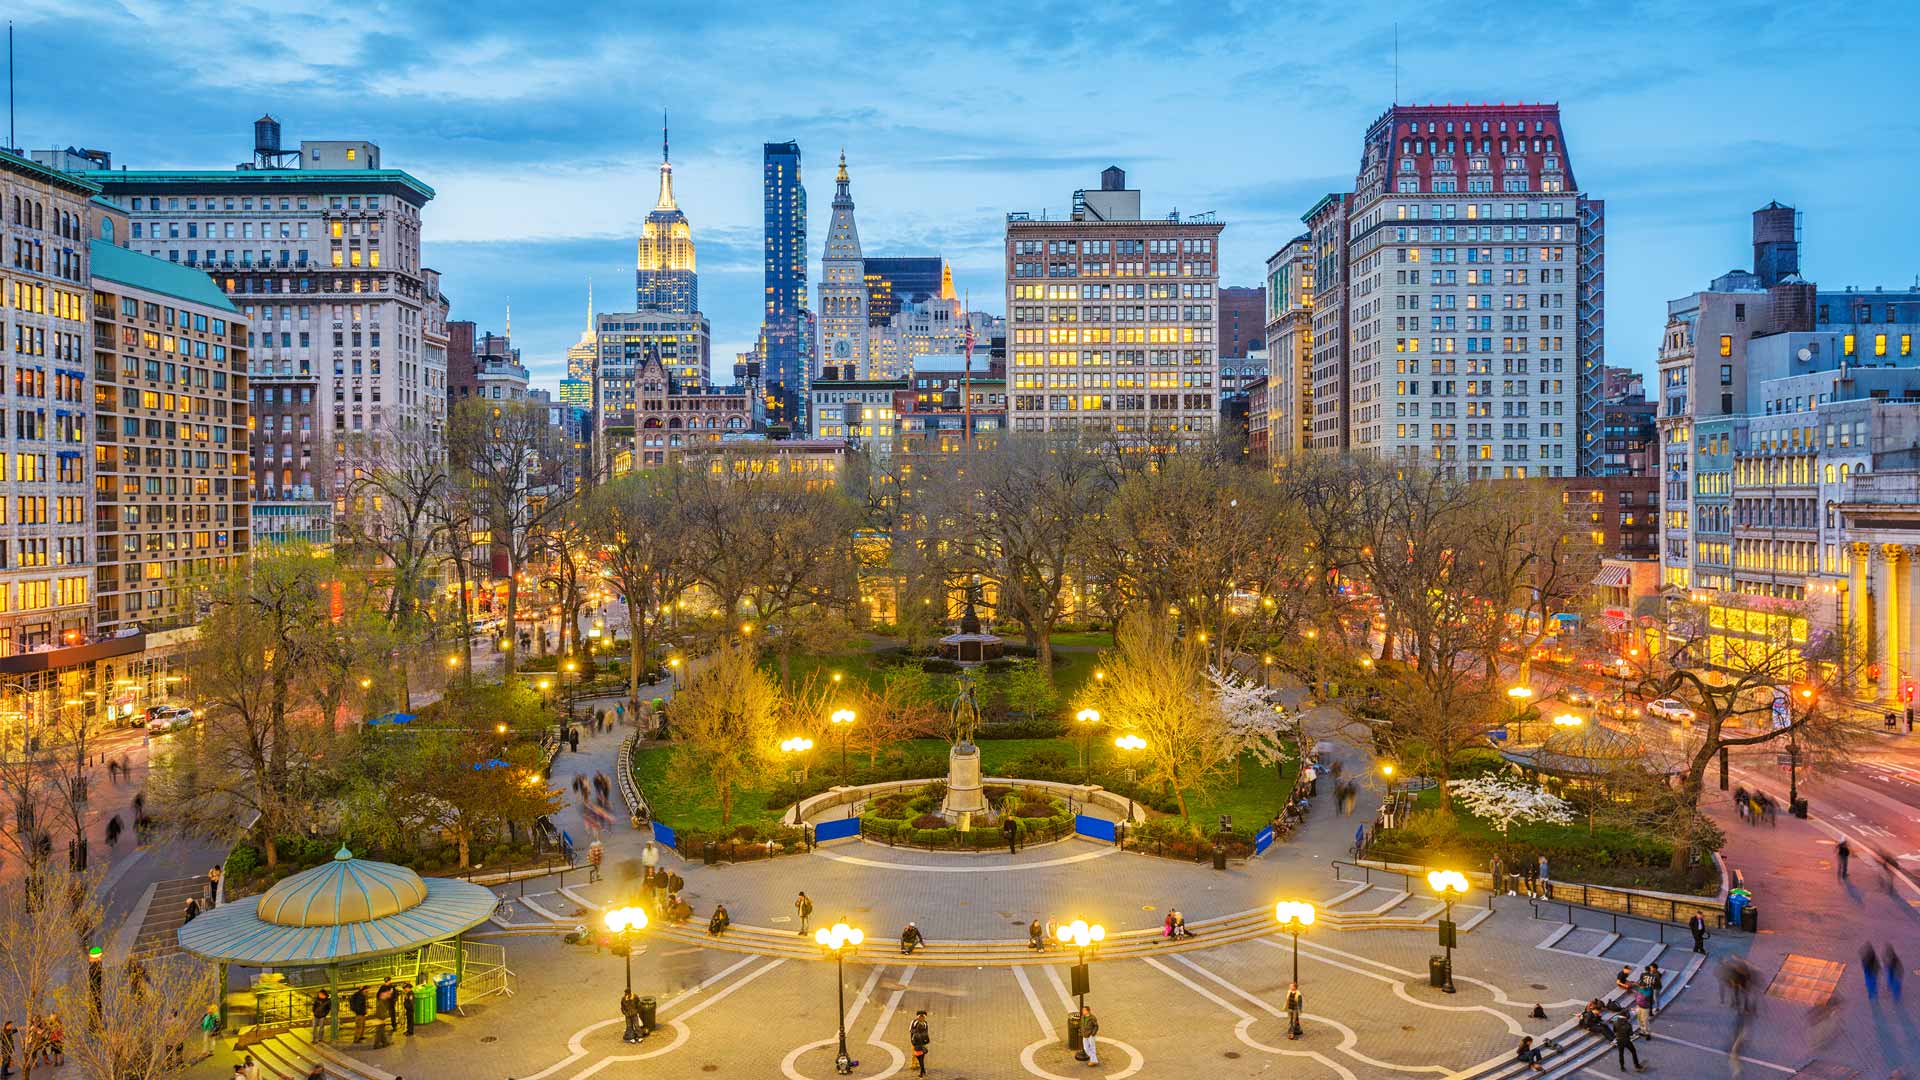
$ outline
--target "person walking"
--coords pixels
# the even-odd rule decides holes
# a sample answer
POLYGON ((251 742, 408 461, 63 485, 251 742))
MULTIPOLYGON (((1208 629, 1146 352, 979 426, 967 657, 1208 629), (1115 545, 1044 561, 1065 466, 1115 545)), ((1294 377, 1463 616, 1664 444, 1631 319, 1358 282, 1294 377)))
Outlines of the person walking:
POLYGON ((1878 993, 1878 976, 1880 964, 1878 955, 1870 943, 1862 946, 1860 953, 1860 964, 1866 986, 1868 1000, 1876 1000, 1878 993))
POLYGON ((1836 852, 1838 863, 1838 874, 1840 878, 1846 879, 1848 875, 1848 866, 1851 856, 1851 849, 1849 843, 1843 838, 1836 847, 1836 852))
POLYGON ((1492 859, 1489 866, 1490 888, 1494 895, 1498 895, 1503 892, 1504 870, 1504 863, 1497 853, 1492 859))
POLYGON ((1285 1002, 1289 1022, 1288 1037, 1291 1041, 1302 1038, 1303 1030, 1300 1020, 1304 1005, 1304 998, 1297 983, 1290 983, 1285 1002))
POLYGON ((810 917, 813 911, 813 903, 804 891, 799 891, 793 905, 796 911, 799 922, 798 935, 803 937, 808 933, 810 917))
POLYGON ((122 821, 118 814, 114 814, 109 820, 105 828, 105 838, 111 852, 116 848, 118 840, 122 834, 123 828, 122 821))
POLYGON ((218 905, 222 872, 219 866, 214 866, 209 868, 207 875, 208 884, 207 888, 208 894, 208 902, 207 906, 209 910, 218 905))
POLYGON ((640 1013, 638 997, 629 989, 624 991, 620 1001, 620 1012, 625 1021, 625 1027, 622 1038, 626 1043, 639 1043, 645 1035, 640 1028, 640 1013))
POLYGON ((334 1003, 328 990, 322 987, 311 1002, 311 1041, 317 1044, 323 1040, 328 1019, 331 1015, 334 1003))
POLYGON ((1693 953, 1705 954, 1704 942, 1707 934, 1705 920, 1697 910, 1688 921, 1688 927, 1693 939, 1693 953))
POLYGON ((394 1021, 394 989, 391 979, 382 982, 375 994, 375 1035, 374 1048, 382 1048, 390 1045, 394 1021))
POLYGON ((405 1016, 405 1034, 410 1037, 414 1035, 415 1029, 415 1021, 412 1003, 414 984, 410 981, 401 984, 397 994, 397 1002, 401 1011, 405 1016))
POLYGON ((1082 1051, 1087 1055, 1087 1065, 1097 1067, 1099 1063, 1096 1040, 1099 1029, 1099 1023, 1090 1006, 1082 1005, 1080 1022, 1082 1043, 1082 1051))
POLYGON ((604 857, 604 848, 600 839, 596 838, 589 844, 588 857, 590 875, 589 883, 598 882, 601 877, 601 868, 604 857))
POLYGON ((1900 966, 1901 960, 1890 942, 1884 949, 1884 965, 1887 987, 1892 998, 1896 1004, 1900 1002, 1902 995, 1903 974, 1900 966))
POLYGON ((209 1004, 199 1024, 202 1035, 202 1058, 209 1057, 214 1053, 216 1039, 221 1023, 217 1004, 209 1004))
POLYGON ((353 1040, 356 1044, 364 1041, 366 1022, 369 1009, 368 990, 367 985, 361 985, 350 996, 347 1005, 353 1015, 355 1027, 353 1040))
POLYGON ((1012 816, 1003 817, 1002 831, 1007 843, 1010 854, 1017 853, 1018 830, 1018 825, 1012 816))
POLYGON ((926 1009, 917 1010, 915 1017, 910 1026, 910 1043, 912 1048, 913 1060, 919 1076, 923 1077, 927 1076, 926 1061, 930 1045, 930 1028, 926 1009))
POLYGON ((1628 1056, 1632 1057, 1636 1071, 1645 1071, 1645 1065, 1639 1057, 1634 1042, 1633 1024, 1624 1013, 1615 1016, 1612 1022, 1612 1035, 1618 1061, 1618 1068, 1624 1072, 1628 1056))

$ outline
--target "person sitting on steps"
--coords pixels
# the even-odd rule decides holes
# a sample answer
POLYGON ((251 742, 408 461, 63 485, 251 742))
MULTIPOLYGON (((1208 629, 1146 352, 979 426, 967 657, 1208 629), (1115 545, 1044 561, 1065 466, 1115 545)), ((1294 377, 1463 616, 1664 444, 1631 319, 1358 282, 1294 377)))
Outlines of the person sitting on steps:
POLYGON ((917 927, 914 922, 909 922, 901 934, 900 946, 902 955, 911 955, 917 948, 924 947, 926 943, 924 937, 917 927))
POLYGON ((730 926, 730 918, 724 904, 719 904, 710 918, 708 931, 711 936, 718 936, 724 933, 730 926))
POLYGON ((1045 949, 1046 943, 1041 922, 1036 918, 1030 922, 1028 930, 1029 938, 1028 947, 1036 951, 1045 949))

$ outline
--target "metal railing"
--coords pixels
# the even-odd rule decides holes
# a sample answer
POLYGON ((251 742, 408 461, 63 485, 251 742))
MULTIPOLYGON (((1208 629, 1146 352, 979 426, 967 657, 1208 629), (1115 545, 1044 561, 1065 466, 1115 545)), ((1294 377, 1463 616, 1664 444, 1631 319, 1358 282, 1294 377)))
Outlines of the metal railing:
POLYGON ((1552 882, 1551 895, 1530 899, 1538 919, 1540 904, 1556 904, 1568 909, 1566 921, 1573 922, 1572 911, 1579 909, 1652 923, 1684 926, 1696 912, 1713 927, 1726 929, 1725 909, 1717 902, 1705 900, 1695 902, 1677 898, 1653 896, 1601 886, 1552 882))
MULTIPOLYGON (((1341 876, 1341 868, 1346 867, 1359 871, 1362 875, 1361 881, 1369 885, 1374 884, 1374 874, 1389 875, 1400 879, 1400 888, 1411 896, 1416 894, 1431 895, 1425 888, 1422 878, 1425 868, 1414 871, 1404 871, 1383 865, 1370 866, 1363 862, 1335 859, 1332 863, 1335 879, 1342 882, 1357 883, 1353 878, 1341 876)), ((1495 889, 1485 889, 1486 905, 1489 910, 1494 909, 1495 889)))

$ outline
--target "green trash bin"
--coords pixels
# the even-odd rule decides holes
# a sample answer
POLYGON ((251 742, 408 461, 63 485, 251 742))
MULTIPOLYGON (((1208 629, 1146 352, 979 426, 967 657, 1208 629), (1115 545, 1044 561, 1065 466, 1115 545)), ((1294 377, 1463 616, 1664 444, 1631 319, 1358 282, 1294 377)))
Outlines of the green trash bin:
POLYGON ((423 981, 414 987, 412 998, 413 1019, 416 1026, 433 1022, 436 1016, 436 987, 431 981, 423 981))

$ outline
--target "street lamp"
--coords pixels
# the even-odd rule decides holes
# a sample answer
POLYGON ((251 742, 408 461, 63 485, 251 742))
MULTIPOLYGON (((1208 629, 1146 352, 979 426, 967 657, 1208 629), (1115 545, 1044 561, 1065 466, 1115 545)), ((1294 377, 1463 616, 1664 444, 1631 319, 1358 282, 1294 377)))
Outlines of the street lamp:
POLYGON ((552 685, 552 680, 544 677, 537 682, 538 689, 542 692, 543 707, 550 704, 550 692, 552 685))
POLYGON ((632 989, 631 970, 632 934, 648 926, 648 915, 641 907, 623 907, 607 911, 604 923, 610 931, 621 937, 626 966, 626 992, 631 993, 632 989))
MULTIPOLYGON (((1086 1016, 1085 997, 1090 988, 1090 978, 1087 963, 1089 954, 1105 937, 1105 927, 1097 923, 1090 924, 1077 918, 1072 923, 1056 927, 1056 936, 1061 943, 1077 948, 1079 962, 1070 972, 1072 987, 1078 998, 1077 1016, 1086 1016)), ((1085 1061, 1089 1058, 1083 1048, 1075 1053, 1076 1060, 1085 1061)))
MULTIPOLYGON (((1132 753, 1142 750, 1149 744, 1142 738, 1133 734, 1126 734, 1115 739, 1115 745, 1119 750, 1132 753)), ((1126 824, 1130 828, 1135 812, 1133 794, 1134 776, 1134 768, 1130 763, 1127 768, 1128 791, 1128 808, 1126 824)))
POLYGON ((1097 709, 1085 708, 1076 713, 1076 721, 1082 725, 1082 745, 1083 783, 1090 783, 1090 741, 1092 730, 1101 720, 1101 715, 1097 709))
MULTIPOLYGON (((1315 907, 1309 902, 1282 901, 1275 905, 1275 916, 1283 929, 1290 934, 1293 940, 1293 969, 1292 982, 1297 990, 1299 984, 1298 947, 1300 934, 1306 931, 1315 921, 1315 907)), ((1289 1037, 1298 1038, 1303 1033, 1296 1016, 1290 1018, 1289 1037)))
POLYGON ((1451 961, 1451 953, 1456 941, 1457 931, 1451 915, 1454 902, 1468 891, 1468 881, 1462 873, 1452 870, 1433 870, 1427 874, 1429 886, 1442 898, 1445 905, 1445 913, 1439 927, 1440 942, 1445 949, 1445 983, 1442 988, 1445 993, 1455 993, 1451 961))
POLYGON ((1523 732, 1523 726, 1520 718, 1534 692, 1530 686, 1517 685, 1507 689, 1506 693, 1512 703, 1513 713, 1511 720, 1516 730, 1512 741, 1517 745, 1521 741, 1520 737, 1523 732))
MULTIPOLYGON (((1789 716, 1789 748, 1788 755, 1790 775, 1789 813, 1795 814, 1799 805, 1797 790, 1797 767, 1798 761, 1797 738, 1797 727, 1793 726, 1789 716)), ((1811 686, 1802 686, 1797 689, 1797 694, 1806 710, 1810 711, 1816 696, 1816 690, 1811 686)))
POLYGON ((847 742, 851 727, 857 718, 854 710, 843 708, 833 712, 830 717, 830 724, 839 732, 842 751, 842 786, 846 786, 848 782, 847 742))
POLYGON ((850 948, 856 949, 864 940, 864 932, 843 922, 837 922, 831 926, 817 929, 814 936, 817 943, 831 952, 835 958, 839 1007, 838 1051, 835 1062, 836 1072, 843 1075, 850 1074, 853 1063, 847 1051, 844 988, 844 954, 850 948))
POLYGON ((567 698, 566 703, 566 715, 568 722, 572 720, 574 712, 574 694, 577 683, 578 662, 569 658, 563 665, 563 669, 566 674, 562 677, 566 685, 567 698))
POLYGON ((679 672, 682 662, 682 658, 678 656, 669 657, 668 663, 671 673, 671 688, 677 691, 679 684, 679 672))

